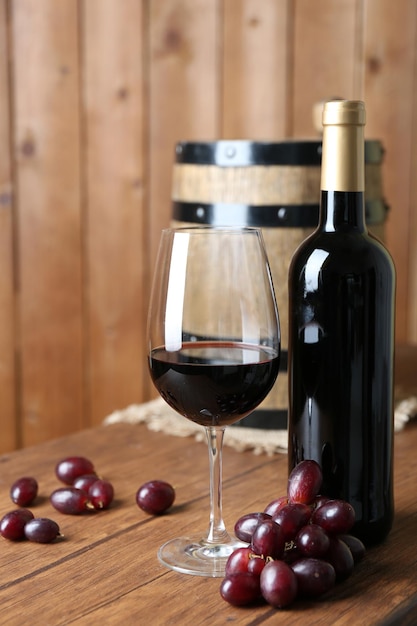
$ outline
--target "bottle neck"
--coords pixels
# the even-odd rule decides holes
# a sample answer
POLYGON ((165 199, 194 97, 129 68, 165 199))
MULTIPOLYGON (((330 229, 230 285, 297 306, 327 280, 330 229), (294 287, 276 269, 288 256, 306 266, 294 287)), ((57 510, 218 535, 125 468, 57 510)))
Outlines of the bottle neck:
POLYGON ((364 208, 364 125, 348 124, 330 124, 324 126, 323 137, 321 176, 321 198, 320 227, 326 231, 345 230, 353 229, 362 232, 366 230, 364 208))
POLYGON ((319 228, 327 232, 346 231, 366 232, 365 214, 364 207, 364 193, 359 191, 354 192, 326 191, 322 190, 321 195, 321 202, 319 228))

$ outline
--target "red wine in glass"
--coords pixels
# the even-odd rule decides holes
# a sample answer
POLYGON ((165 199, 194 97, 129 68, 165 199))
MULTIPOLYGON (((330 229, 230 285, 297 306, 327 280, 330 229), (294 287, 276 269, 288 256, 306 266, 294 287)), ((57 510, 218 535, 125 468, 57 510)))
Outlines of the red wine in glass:
POLYGON ((184 343, 179 351, 168 352, 165 347, 154 349, 150 355, 150 370, 153 382, 164 400, 175 410, 189 419, 204 426, 224 426, 234 423, 252 412, 271 389, 277 376, 279 367, 279 353, 271 348, 230 342, 197 341, 184 343))

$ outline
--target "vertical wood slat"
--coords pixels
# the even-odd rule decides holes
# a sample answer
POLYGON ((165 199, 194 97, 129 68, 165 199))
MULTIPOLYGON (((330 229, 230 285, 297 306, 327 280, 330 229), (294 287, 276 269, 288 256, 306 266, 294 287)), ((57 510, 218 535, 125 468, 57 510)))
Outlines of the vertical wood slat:
POLYGON ((413 103, 413 78, 415 66, 415 49, 417 14, 417 4, 412 0, 398 0, 395 4, 387 0, 367 0, 366 7, 365 61, 365 96, 368 110, 367 135, 382 139, 386 151, 384 169, 384 190, 390 209, 387 227, 387 245, 394 258, 397 269, 397 339, 403 341, 407 339, 409 297, 410 211, 410 191, 412 174, 410 166, 412 140, 411 126, 416 107, 413 103))
POLYGON ((288 94, 289 81, 288 70, 291 43, 289 5, 287 0, 242 0, 238 2, 230 2, 224 1, 223 27, 222 136, 235 139, 240 138, 273 141, 287 136, 289 127, 288 94))
POLYGON ((314 104, 324 99, 332 97, 355 98, 361 97, 357 92, 356 57, 358 8, 357 2, 350 0, 314 0, 298 0, 295 4, 294 25, 293 74, 293 135, 300 137, 310 137, 316 134, 313 124, 312 112, 314 104))
POLYGON ((15 362, 14 280, 14 250, 12 180, 10 146, 10 130, 11 122, 9 104, 9 79, 8 66, 7 15, 6 0, 0 0, 0 153, 0 330, 0 453, 7 452, 16 448, 18 441, 17 437, 16 408, 16 388, 17 380, 15 362))
MULTIPOLYGON (((415 243, 417 240, 417 177, 415 174, 417 171, 417 61, 414 66, 412 117, 411 124, 411 145, 412 147, 410 165, 411 178, 410 199, 410 232, 409 236, 410 246, 409 278, 410 286, 409 313, 407 339, 413 343, 417 343, 417 247, 415 243)), ((417 17, 416 19, 416 28, 414 38, 414 59, 417 60, 417 17)))
POLYGON ((85 95, 86 99, 86 141, 87 145, 86 176, 87 196, 86 245, 88 257, 87 301, 88 385, 92 424, 100 424, 108 413, 128 404, 141 401, 146 368, 144 279, 147 263, 144 230, 144 121, 145 115, 143 85, 143 24, 142 3, 137 0, 87 0, 84 4, 85 95))
POLYGON ((150 34, 149 83, 150 114, 149 125, 149 172, 150 200, 148 216, 150 242, 149 261, 152 272, 160 236, 160 229, 169 225, 171 217, 171 180, 175 143, 181 140, 213 140, 220 131, 220 120, 219 104, 220 92, 219 69, 219 52, 220 40, 219 25, 220 7, 219 0, 208 2, 204 0, 149 0, 150 34))
POLYGON ((20 340, 22 427, 22 445, 29 445, 45 439, 71 432, 83 426, 82 336, 80 215, 79 110, 79 67, 77 29, 78 25, 77 4, 70 0, 51 3, 47 0, 21 0, 12 4, 12 30, 14 71, 15 135, 14 139, 17 181, 17 226, 19 258, 19 309, 18 313, 20 340))

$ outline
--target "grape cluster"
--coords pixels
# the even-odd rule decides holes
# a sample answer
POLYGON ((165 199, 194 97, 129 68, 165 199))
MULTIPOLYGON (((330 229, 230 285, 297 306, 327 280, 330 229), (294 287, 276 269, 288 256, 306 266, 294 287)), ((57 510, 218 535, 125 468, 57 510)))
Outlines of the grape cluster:
POLYGON ((112 484, 109 480, 100 479, 95 470, 93 463, 87 458, 80 456, 71 456, 60 461, 55 468, 55 473, 59 480, 67 486, 58 488, 52 492, 50 499, 52 506, 61 513, 73 515, 77 515, 90 510, 100 510, 109 508, 114 498, 114 489, 112 484))
POLYGON ((237 549, 231 554, 226 564, 225 575, 220 587, 220 594, 224 600, 235 606, 242 606, 264 601, 277 608, 284 608, 300 597, 316 598, 330 591, 336 583, 347 579, 351 575, 355 564, 365 555, 365 548, 362 542, 350 533, 355 521, 354 508, 346 501, 331 499, 319 495, 322 482, 322 470, 314 460, 304 460, 292 470, 288 480, 287 494, 269 503, 264 511, 247 514, 239 518, 235 525, 235 536, 249 545, 237 549))

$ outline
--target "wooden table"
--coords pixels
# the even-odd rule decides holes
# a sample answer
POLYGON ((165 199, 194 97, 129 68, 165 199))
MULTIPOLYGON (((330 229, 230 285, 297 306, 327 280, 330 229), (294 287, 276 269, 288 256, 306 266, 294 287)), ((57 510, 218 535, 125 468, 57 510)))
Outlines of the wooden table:
MULTIPOLYGON (((237 623, 241 625, 277 624, 393 625, 417 624, 417 453, 417 422, 395 436, 395 484, 396 518, 393 530, 385 544, 368 551, 365 560, 357 565, 351 579, 337 586, 328 599, 314 602, 298 601, 289 610, 278 611, 267 605, 251 608, 234 608, 223 601, 219 594, 220 579, 182 575, 164 568, 156 559, 159 545, 173 536, 205 529, 208 521, 208 466, 205 445, 194 441, 151 432, 144 426, 121 424, 100 427, 0 457, 0 516, 14 508, 9 498, 9 487, 17 477, 34 474, 40 484, 38 503, 31 508, 35 515, 52 517, 59 523, 65 539, 46 545, 0 540, 0 624, 11 625, 107 624, 189 625, 237 623), (47 496, 59 485, 54 473, 55 463, 66 455, 86 455, 93 460, 99 473, 113 482, 116 494, 114 505, 107 511, 79 516, 63 516, 51 507, 47 496), (135 503, 135 492, 143 482, 156 478, 166 479, 176 485, 176 503, 169 515, 154 518, 142 512, 135 503)), ((239 515, 262 508, 273 498, 286 492, 286 455, 271 457, 242 453, 226 448, 224 456, 224 510, 226 523, 230 529, 239 515)), ((417 361, 407 359, 407 372, 417 361)))

